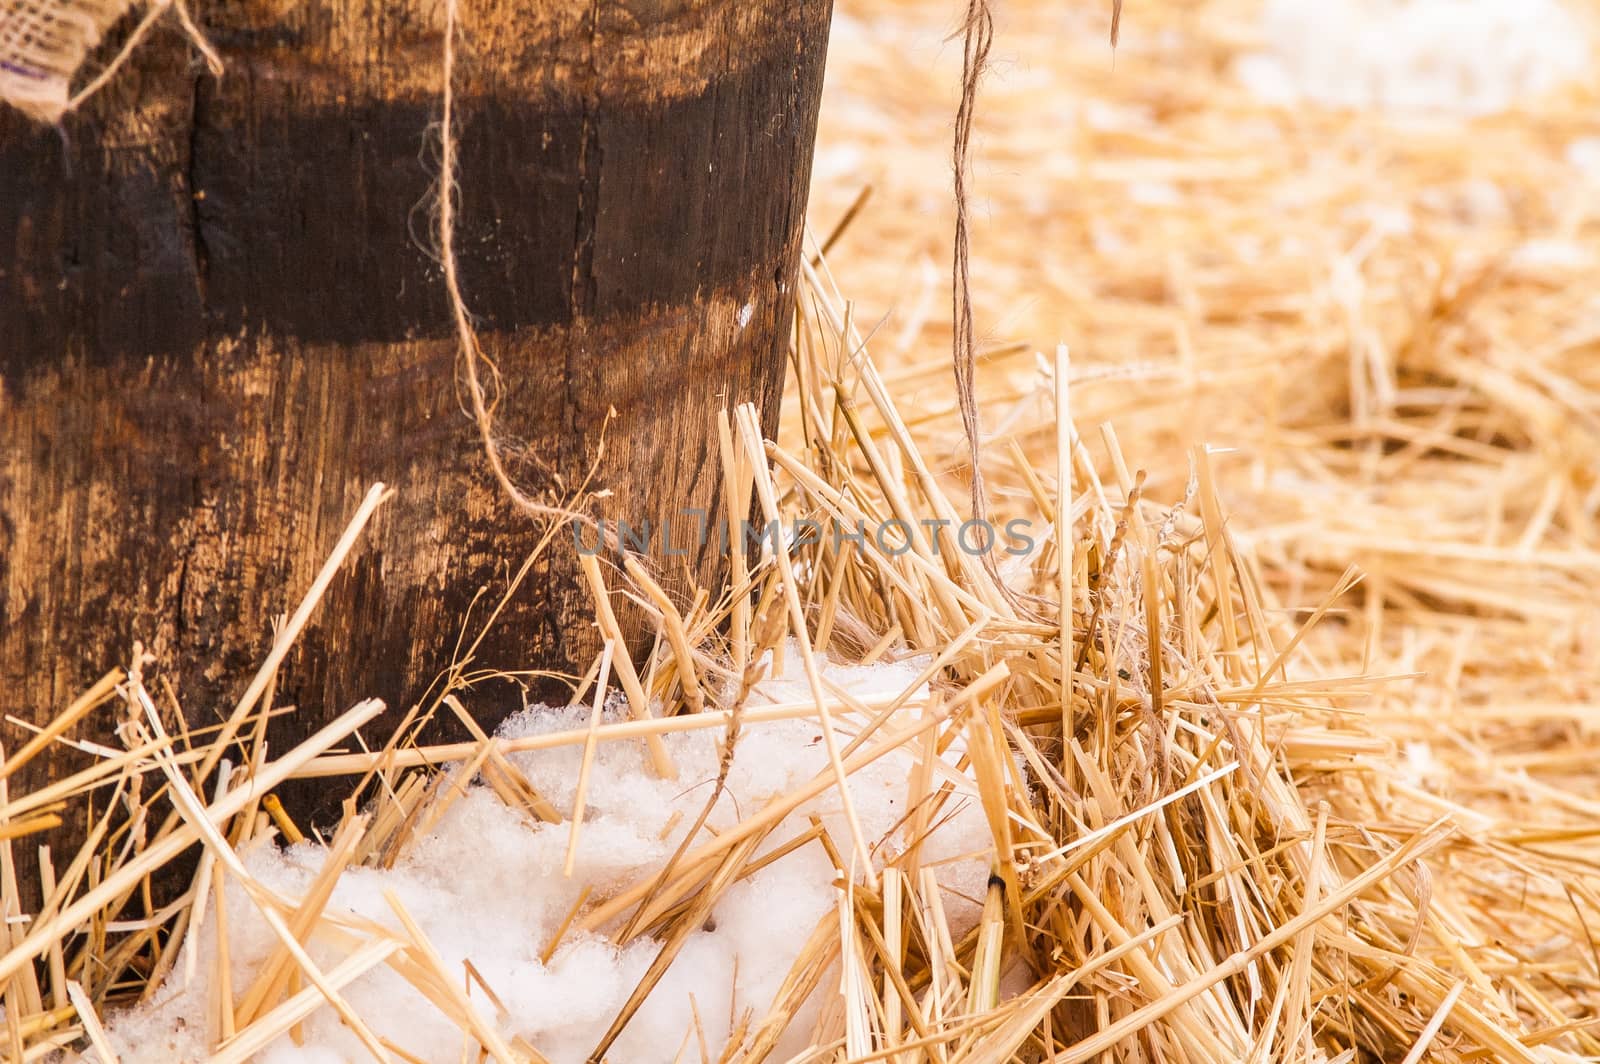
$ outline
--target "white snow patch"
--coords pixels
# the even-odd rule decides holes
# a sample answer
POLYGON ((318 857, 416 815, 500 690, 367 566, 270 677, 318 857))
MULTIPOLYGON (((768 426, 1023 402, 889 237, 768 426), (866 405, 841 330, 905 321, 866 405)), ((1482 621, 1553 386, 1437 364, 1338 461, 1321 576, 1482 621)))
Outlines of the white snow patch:
POLYGON ((1304 100, 1332 106, 1468 116, 1503 111, 1519 102, 1588 75, 1593 56, 1584 26, 1560 0, 1398 0, 1269 0, 1262 21, 1267 50, 1240 58, 1234 72, 1247 88, 1263 99, 1286 104, 1304 100))
POLYGON ((1182 193, 1171 182, 1159 181, 1136 180, 1128 182, 1126 189, 1130 201, 1138 205, 1158 207, 1178 206, 1183 203, 1182 193))
POLYGON ((1563 273, 1592 268, 1596 259, 1595 251, 1585 243, 1569 240, 1551 238, 1531 240, 1516 247, 1510 257, 1509 265, 1523 275, 1544 276, 1559 279, 1563 273))
POLYGON ((1430 744, 1423 741, 1407 741, 1403 749, 1404 759, 1397 772, 1398 778, 1412 786, 1425 787, 1442 781, 1447 775, 1444 768, 1435 755, 1430 744))
MULTIPOLYGON (((474 786, 389 870, 347 869, 327 909, 399 928, 383 892, 397 894, 453 971, 469 958, 507 1008, 502 1016, 476 988, 472 999, 508 1039, 520 1034, 556 1064, 584 1061, 655 956, 660 943, 641 939, 619 949, 604 936, 569 932, 547 966, 539 958, 586 883, 603 892, 621 888, 660 868, 713 792, 721 729, 667 735, 665 742, 680 771, 677 782, 656 779, 640 742, 602 742, 592 767, 573 877, 561 875, 571 824, 531 824, 484 786, 474 786)), ((745 1009, 760 1023, 801 947, 820 919, 839 904, 832 867, 819 844, 811 842, 729 889, 703 931, 696 932, 607 1056, 611 1061, 670 1061, 699 1016, 714 1058, 745 1009)), ((196 980, 183 987, 182 964, 152 1003, 107 1017, 111 1040, 125 1064, 176 1064, 207 1059, 216 1031, 210 1012, 216 951, 211 914, 199 935, 196 980)), ((818 722, 798 720, 745 726, 710 825, 720 832, 828 768, 827 748, 818 722)), ((971 778, 955 769, 960 743, 946 753, 934 785, 950 780, 957 792, 921 855, 947 891, 945 903, 957 934, 975 922, 988 873, 990 838, 971 778)), ((373 1030, 423 1061, 460 1061, 464 1049, 460 1030, 401 977, 382 965, 345 987, 344 996, 373 1030)), ((851 776, 853 802, 867 839, 892 856, 907 803, 913 753, 896 751, 851 776)), ((230 878, 227 901, 233 993, 242 994, 277 941, 239 884, 230 878)), ((365 1051, 329 1007, 322 1007, 303 1024, 304 1045, 283 1038, 256 1058, 266 1064, 361 1060, 365 1051)), ((325 857, 320 846, 305 844, 285 850, 263 844, 242 855, 247 868, 261 883, 289 899, 303 895, 325 857)), ((572 809, 582 748, 568 746, 511 756, 533 786, 559 810, 572 809)), ((899 695, 928 662, 924 658, 870 666, 826 665, 826 679, 866 701, 899 695)), ((763 845, 769 851, 810 828, 808 814, 818 814, 843 854, 851 850, 838 792, 831 789, 787 818, 763 845)), ((499 734, 517 737, 586 727, 588 711, 536 707, 508 721, 499 734)), ((789 645, 778 677, 756 686, 751 705, 810 698, 797 647, 789 645)), ((772 1059, 786 1059, 807 1044, 811 1019, 803 1015, 772 1059)), ((314 939, 310 952, 325 971, 348 954, 314 939)), ((859 716, 835 714, 842 742, 861 724, 859 716)), ((626 714, 614 700, 608 719, 626 714)))
POLYGON ((1573 167, 1587 180, 1600 183, 1600 136, 1588 136, 1575 139, 1568 144, 1565 154, 1567 162, 1573 167))

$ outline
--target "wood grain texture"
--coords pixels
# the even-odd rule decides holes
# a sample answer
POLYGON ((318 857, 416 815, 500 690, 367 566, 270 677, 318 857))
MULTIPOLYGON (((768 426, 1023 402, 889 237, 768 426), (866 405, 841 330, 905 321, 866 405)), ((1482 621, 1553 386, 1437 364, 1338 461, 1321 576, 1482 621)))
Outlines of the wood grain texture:
MULTIPOLYGON (((299 707, 270 733, 277 750, 363 696, 384 697, 393 722, 448 666, 459 632, 477 622, 531 549, 539 529, 496 490, 458 393, 456 352, 437 264, 428 247, 434 176, 426 132, 439 113, 442 9, 434 4, 345 0, 213 0, 193 7, 229 68, 213 82, 176 32, 160 32, 91 106, 56 130, 0 113, 0 710, 42 722, 142 639, 177 692, 190 725, 211 724, 231 706, 270 643, 270 618, 293 607, 368 485, 379 479, 397 487, 284 668, 278 703, 299 707)), ((749 399, 775 424, 827 34, 829 0, 467 0, 456 83, 460 156, 458 250, 466 299, 506 385, 496 427, 515 476, 530 492, 569 489, 584 481, 614 407, 594 485, 611 491, 593 513, 659 522, 684 508, 717 506, 716 410, 749 399)), ((583 671, 596 646, 568 535, 519 589, 472 664, 476 671, 583 671)), ((711 550, 655 560, 671 587, 721 586, 721 559, 711 550)), ((487 726, 523 703, 528 683, 484 681, 465 700, 487 726)), ((321 791, 301 786, 284 797, 300 817, 329 812, 321 791)), ((72 767, 63 754, 11 781, 13 792, 72 767)), ((8 749, 24 736, 5 725, 8 749)))

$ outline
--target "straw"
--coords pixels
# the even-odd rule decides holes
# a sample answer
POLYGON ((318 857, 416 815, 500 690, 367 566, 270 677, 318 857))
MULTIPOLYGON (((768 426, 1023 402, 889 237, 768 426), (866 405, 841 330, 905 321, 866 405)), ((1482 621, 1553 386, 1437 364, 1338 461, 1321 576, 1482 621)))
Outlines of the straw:
MULTIPOLYGON (((809 853, 837 876, 838 904, 811 928, 773 1000, 721 1032, 684 1006, 684 1055, 755 1063, 792 1039, 814 1061, 1282 1060, 1287 1062, 1577 1060, 1600 1056, 1600 880, 1592 635, 1600 591, 1600 380, 1594 375, 1595 197, 1565 150, 1590 130, 1600 91, 1589 84, 1459 128, 1263 103, 1244 94, 1227 71, 1253 48, 1253 7, 1230 0, 1128 8, 1113 69, 1105 42, 1113 12, 1023 0, 996 10, 994 54, 1027 76, 987 78, 968 145, 966 315, 957 331, 935 311, 948 299, 950 132, 964 56, 936 45, 952 21, 938 6, 870 3, 835 27, 812 211, 824 241, 808 243, 795 284, 790 389, 775 439, 745 410, 723 411, 716 428, 731 553, 729 582, 677 599, 639 563, 584 573, 631 719, 599 723, 607 670, 598 659, 583 688, 590 726, 509 740, 476 723, 471 742, 416 746, 400 735, 333 752, 378 712, 364 703, 276 761, 260 746, 269 690, 314 629, 315 583, 221 727, 109 749, 75 735, 93 710, 143 690, 131 661, 74 695, 0 767, 5 776, 55 742, 78 743, 92 767, 0 802, 0 836, 90 810, 88 844, 42 876, 46 905, 13 921, 1 959, 8 1053, 39 1058, 58 1046, 99 1047, 122 1004, 156 993, 210 907, 218 970, 244 955, 222 880, 282 925, 268 964, 211 991, 221 1060, 245 1060, 332 1004, 368 1027, 378 1052, 405 1056, 350 1005, 350 983, 384 963, 461 1031, 465 1053, 539 1060, 541 1037, 509 1038, 465 994, 475 969, 450 970, 401 906, 402 936, 340 918, 323 902, 340 876, 406 859, 462 793, 484 785, 551 831, 508 757, 568 747, 582 753, 566 866, 572 875, 590 768, 607 743, 649 743, 656 772, 665 737, 710 728, 732 738, 766 721, 812 720, 829 743, 824 771, 708 833, 699 824, 671 859, 571 887, 578 899, 538 954, 593 934, 643 944, 655 962, 596 1031, 602 1050, 668 984, 661 976, 729 886, 809 853), (294 898, 267 893, 237 862, 274 785, 308 777, 372 803, 336 833, 320 874, 294 898), (890 838, 791 820, 820 798, 849 810, 849 776, 884 763, 906 765, 905 816, 890 838), (991 881, 968 900, 952 894, 931 840, 962 802, 983 811, 991 881), (909 522, 908 533, 745 548, 752 505, 769 521, 909 522), (828 663, 925 656, 911 690, 865 699, 825 682, 828 663), (987 562, 957 543, 979 477, 991 521, 1027 520, 1035 548, 987 562), (199 841, 212 872, 163 909, 146 884, 199 841), (764 666, 804 680, 808 698, 771 705, 753 696, 764 666), (630 656, 610 603, 620 593, 647 619, 630 656), (968 410, 948 385, 952 342, 971 355, 968 410), (224 758, 256 769, 242 784, 217 771, 224 758), (186 812, 164 825, 153 809, 170 795, 186 812)), ((463 366, 484 372, 473 413, 491 454, 494 381, 456 284, 463 366)), ((455 671, 431 695, 464 714, 455 671)))

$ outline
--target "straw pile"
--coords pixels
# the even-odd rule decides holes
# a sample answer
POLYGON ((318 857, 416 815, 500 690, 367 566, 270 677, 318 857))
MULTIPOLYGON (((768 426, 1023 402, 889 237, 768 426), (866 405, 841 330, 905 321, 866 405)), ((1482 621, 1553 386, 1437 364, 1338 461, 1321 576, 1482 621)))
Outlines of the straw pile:
MULTIPOLYGON (((1247 4, 1142 5, 1110 72, 1101 20, 1048 3, 1008 5, 996 49, 1017 58, 990 83, 978 119, 973 295, 990 331, 1049 343, 991 344, 979 373, 993 521, 1030 520, 1038 549, 988 568, 953 540, 971 475, 950 390, 943 272, 951 58, 921 46, 924 5, 882 2, 868 23, 845 17, 836 44, 814 215, 825 227, 846 213, 852 174, 871 164, 877 200, 805 267, 783 433, 763 442, 748 411, 731 411, 721 438, 732 508, 905 533, 734 554, 737 591, 679 615, 638 567, 590 573, 600 607, 622 587, 660 616, 656 653, 637 674, 620 658, 598 660, 579 699, 614 672, 640 722, 563 736, 571 744, 636 743, 700 722, 736 741, 758 662, 793 638, 812 699, 794 710, 829 735, 829 769, 619 888, 589 893, 558 935, 652 942, 660 954, 609 1032, 620 1030, 721 896, 769 857, 762 845, 788 812, 883 756, 912 759, 903 846, 879 847, 856 826, 803 836, 837 867, 837 908, 818 923, 773 1002, 682 1059, 766 1060, 815 994, 806 1060, 1546 1061, 1600 1055, 1600 865, 1592 775, 1600 383, 1596 202, 1567 146, 1600 130, 1596 85, 1572 87, 1529 114, 1458 125, 1266 106, 1242 93, 1228 71, 1253 48, 1247 4), (990 879, 972 927, 954 926, 918 844, 954 800, 941 754, 973 782, 986 822, 990 879), (824 683, 816 662, 932 654, 929 696, 864 707, 824 683)), ((243 887, 277 932, 279 947, 249 985, 214 986, 207 1041, 237 1061, 331 1006, 380 1059, 407 1059, 404 1046, 373 1034, 339 989, 385 964, 461 1028, 466 1058, 542 1061, 540 1045, 504 1032, 492 990, 443 960, 401 906, 390 925, 350 919, 325 907, 334 883, 353 866, 390 866, 472 779, 533 818, 570 821, 518 775, 505 740, 363 752, 349 738, 376 708, 359 704, 297 750, 264 757, 248 742, 271 703, 276 649, 223 734, 168 736, 133 661, 94 686, 7 770, 91 712, 123 713, 128 748, 44 794, 3 796, 0 886, 17 896, 8 853, 68 799, 144 811, 131 830, 114 820, 50 883, 43 912, 12 923, 1 964, 8 1055, 32 1060, 68 1044, 111 1055, 100 1018, 173 973, 193 927, 226 923, 221 886, 243 887), (255 883, 236 853, 248 838, 298 831, 272 808, 269 788, 293 774, 351 772, 353 799, 311 890, 288 898, 255 883), (144 912, 144 878, 197 841, 205 853, 191 891, 169 911, 144 912)), ((331 575, 381 496, 374 494, 330 562, 331 575)))

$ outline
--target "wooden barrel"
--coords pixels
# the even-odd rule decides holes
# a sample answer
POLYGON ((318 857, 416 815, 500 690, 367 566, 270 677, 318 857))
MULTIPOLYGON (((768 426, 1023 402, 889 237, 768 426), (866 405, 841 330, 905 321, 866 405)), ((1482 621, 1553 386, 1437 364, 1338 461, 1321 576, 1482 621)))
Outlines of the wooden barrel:
MULTIPOLYGON (((513 507, 492 477, 460 388, 457 345, 433 236, 445 7, 417 0, 203 0, 190 8, 227 66, 214 80, 177 26, 159 28, 98 96, 55 128, 0 112, 0 709, 42 723, 142 639, 195 727, 214 723, 230 708, 271 643, 271 618, 292 609, 372 482, 397 488, 335 583, 283 670, 276 704, 299 707, 269 732, 278 751, 363 696, 383 697, 391 723, 429 687, 529 553, 540 527, 513 507)), ((608 489, 590 513, 659 523, 686 509, 719 506, 715 411, 751 399, 772 427, 777 415, 829 18, 829 0, 460 0, 453 92, 459 154, 456 247, 464 298, 504 386, 494 425, 512 477, 528 492, 555 499, 584 482, 605 439, 591 487, 608 489)), ((597 646, 571 537, 563 535, 522 584, 477 652, 473 670, 582 672, 597 646)), ((721 586, 715 544, 658 563, 672 586, 721 586)), ((487 727, 524 701, 522 684, 485 681, 465 699, 487 727)), ((13 795, 74 766, 58 749, 8 781, 13 795)), ((284 797, 302 817, 327 808, 305 784, 284 797)), ((109 739, 109 712, 89 723, 87 738, 109 739)), ((7 724, 3 741, 14 751, 26 733, 7 724)))

